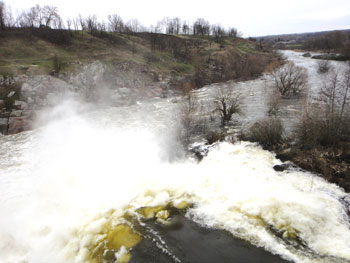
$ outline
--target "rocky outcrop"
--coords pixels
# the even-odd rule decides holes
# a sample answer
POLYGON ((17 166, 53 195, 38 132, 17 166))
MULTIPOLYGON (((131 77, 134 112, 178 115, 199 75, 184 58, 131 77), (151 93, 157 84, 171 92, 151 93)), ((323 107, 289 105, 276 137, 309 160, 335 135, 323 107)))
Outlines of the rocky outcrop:
POLYGON ((7 134, 8 130, 8 118, 0 118, 0 133, 5 134, 7 134))
POLYGON ((13 85, 21 87, 15 90, 9 89, 0 99, 0 132, 4 134, 11 134, 30 129, 34 118, 32 112, 52 107, 59 104, 68 98, 77 97, 81 100, 104 105, 114 106, 118 106, 134 104, 138 101, 156 97, 166 97, 174 94, 168 86, 168 80, 156 81, 159 77, 153 72, 149 71, 146 66, 128 62, 108 66, 100 62, 96 62, 83 66, 79 73, 61 74, 56 76, 48 75, 24 75, 12 77, 4 77, 0 78, 0 87, 9 87, 13 85))

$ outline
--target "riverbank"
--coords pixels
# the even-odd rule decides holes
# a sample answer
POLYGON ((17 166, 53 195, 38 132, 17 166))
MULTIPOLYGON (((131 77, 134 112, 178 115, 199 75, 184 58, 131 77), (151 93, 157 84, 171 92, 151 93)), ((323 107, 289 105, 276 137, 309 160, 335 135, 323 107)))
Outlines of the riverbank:
POLYGON ((0 132, 4 134, 12 134, 31 129, 35 124, 35 116, 59 104, 68 97, 78 97, 81 101, 106 106, 116 106, 131 105, 141 100, 158 97, 164 98, 182 94, 184 90, 196 89, 208 84, 235 79, 248 79, 256 77, 278 65, 278 56, 269 50, 265 50, 255 42, 237 37, 224 36, 218 39, 212 36, 171 35, 148 33, 106 33, 102 38, 84 31, 64 32, 71 39, 66 44, 53 43, 36 31, 40 29, 18 28, 2 31, 0 46, 0 132))

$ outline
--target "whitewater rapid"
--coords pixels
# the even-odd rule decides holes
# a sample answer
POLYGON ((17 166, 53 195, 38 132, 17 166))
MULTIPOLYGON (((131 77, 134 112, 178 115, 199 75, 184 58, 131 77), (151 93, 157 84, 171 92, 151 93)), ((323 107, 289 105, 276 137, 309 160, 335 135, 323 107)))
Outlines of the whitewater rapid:
MULTIPOLYGON (((138 208, 181 204, 184 200, 192 205, 185 215, 204 226, 226 230, 233 234, 288 260, 296 262, 350 262, 350 228, 348 214, 350 196, 337 186, 327 182, 320 177, 293 167, 283 172, 276 172, 272 166, 282 163, 273 154, 252 143, 240 142, 233 144, 225 142, 214 145, 206 157, 199 163, 194 159, 186 157, 178 140, 177 105, 170 100, 157 99, 131 106, 84 111, 81 104, 73 102, 60 105, 44 117, 49 120, 46 125, 38 129, 14 135, 0 137, 0 263, 39 263, 88 262, 91 248, 103 240, 102 230, 107 222, 115 226, 126 223, 124 216, 126 213, 136 216, 138 208)), ((256 95, 263 84, 272 80, 252 81, 246 100, 258 100, 256 95)), ((246 118, 255 112, 262 112, 263 102, 245 106, 248 111, 246 118)), ((208 87, 197 92, 206 100, 208 87)), ((126 248, 122 246, 117 256, 126 252, 126 248)), ((305 58, 300 58, 299 63, 306 62, 305 58)), ((241 82, 240 87, 248 85, 241 82)))
POLYGON ((246 142, 217 144, 199 164, 192 159, 176 158, 167 158, 173 151, 178 151, 171 118, 171 104, 164 102, 170 108, 158 111, 160 104, 98 110, 85 114, 78 114, 60 118, 44 127, 36 130, 0 138, 1 157, 0 184, 0 262, 8 263, 31 262, 87 262, 88 246, 100 238, 98 234, 103 224, 110 219, 109 212, 114 211, 113 220, 115 224, 124 222, 122 216, 126 212, 134 213, 140 207, 151 207, 186 201, 194 205, 187 212, 187 216, 203 225, 219 229, 224 229, 241 238, 292 261, 299 262, 331 262, 350 262, 350 232, 344 202, 350 198, 337 186, 309 173, 294 169, 278 173, 271 167, 281 163, 272 153, 262 150, 259 146, 246 142), (307 246, 299 250, 288 237, 295 235, 307 246), (155 110, 146 114, 146 108, 155 110), (169 147, 164 152, 164 145, 169 147))

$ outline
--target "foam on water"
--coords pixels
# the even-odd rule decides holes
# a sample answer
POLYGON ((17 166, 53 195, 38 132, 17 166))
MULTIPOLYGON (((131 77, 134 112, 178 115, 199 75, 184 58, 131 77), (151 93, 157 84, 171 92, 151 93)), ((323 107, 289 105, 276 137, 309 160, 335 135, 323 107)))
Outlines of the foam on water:
MULTIPOLYGON (((296 262, 329 262, 330 256, 334 262, 348 262, 350 258, 350 232, 345 209, 339 200, 347 196, 341 189, 311 174, 297 170, 276 173, 272 167, 280 162, 270 153, 253 144, 244 142, 235 144, 223 143, 216 145, 200 164, 190 160, 170 162, 164 160, 163 142, 158 144, 160 134, 152 132, 152 120, 143 125, 144 118, 135 117, 131 123, 116 118, 116 109, 98 111, 87 115, 78 115, 60 119, 39 130, 1 138, 0 202, 0 262, 87 262, 90 247, 101 239, 101 228, 111 220, 114 225, 126 223, 123 215, 127 212, 132 214, 141 207, 155 207, 185 201, 193 203, 194 207, 188 210, 187 215, 201 224, 230 231, 232 234, 296 262), (293 246, 296 236, 306 247, 293 246)), ((164 121, 164 127, 169 130, 168 115, 155 118, 164 121)), ((120 256, 126 251, 120 251, 120 256)))
MULTIPOLYGON (((289 260, 297 262, 350 262, 350 228, 344 200, 350 203, 350 197, 335 185, 328 183, 321 178, 296 169, 280 172, 273 171, 273 165, 280 163, 272 154, 251 143, 242 142, 237 144, 221 143, 212 148, 207 156, 199 164, 192 160, 180 159, 181 155, 176 138, 176 124, 173 120, 175 105, 164 100, 158 100, 152 103, 143 103, 133 106, 91 111, 87 114, 77 114, 76 109, 83 106, 75 104, 64 105, 55 109, 44 118, 50 119, 49 124, 40 129, 9 136, 0 136, 0 262, 8 263, 87 262, 91 248, 103 240, 102 229, 107 225, 129 224, 124 217, 126 213, 136 216, 138 208, 164 206, 170 203, 179 204, 184 201, 195 205, 187 211, 187 216, 204 225, 229 231, 234 235, 249 241, 289 260)), ((284 53, 299 65, 308 68, 311 81, 315 78, 314 61, 301 57, 299 53, 284 53)), ((258 91, 265 82, 257 80, 242 85, 258 91)), ((127 246, 122 246, 115 256, 121 258, 128 253, 127 246)), ((207 87, 197 92, 205 98, 210 89, 207 87)), ((159 244, 166 251, 166 244, 159 244)))

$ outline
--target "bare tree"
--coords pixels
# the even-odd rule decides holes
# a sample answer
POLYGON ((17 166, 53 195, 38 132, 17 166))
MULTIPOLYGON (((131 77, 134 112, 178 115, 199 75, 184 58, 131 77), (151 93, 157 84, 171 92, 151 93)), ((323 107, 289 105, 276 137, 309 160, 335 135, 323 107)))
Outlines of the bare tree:
POLYGON ((185 94, 179 104, 180 110, 180 117, 182 132, 181 136, 184 144, 187 145, 189 144, 191 137, 194 134, 196 121, 196 116, 198 112, 199 105, 197 97, 194 95, 192 91, 190 91, 186 94, 185 94))
POLYGON ((0 1, 0 31, 13 26, 14 24, 14 19, 13 19, 11 10, 9 6, 6 6, 4 2, 2 1, 0 1))
POLYGON ((29 9, 31 10, 26 11, 28 12, 23 12, 22 17, 22 21, 21 25, 26 27, 26 26, 34 28, 39 26, 39 21, 38 23, 39 18, 38 17, 39 13, 40 9, 39 11, 40 6, 38 5, 29 9))
POLYGON ((326 106, 326 113, 332 115, 334 115, 337 106, 340 98, 340 78, 337 72, 334 72, 330 77, 329 81, 321 88, 320 95, 320 99, 326 106))
POLYGON ((124 24, 124 23, 122 19, 119 15, 115 14, 111 15, 108 15, 109 26, 109 30, 113 32, 123 32, 124 24))
POLYGON ((182 33, 186 35, 188 35, 190 32, 190 27, 185 20, 182 25, 182 33))
POLYGON ((85 19, 85 22, 87 30, 92 34, 96 32, 97 30, 97 25, 98 27, 97 23, 98 24, 96 15, 92 15, 94 16, 89 16, 89 17, 85 19))
POLYGON ((45 6, 39 11, 41 19, 40 24, 41 25, 45 25, 43 26, 48 27, 54 25, 56 26, 54 27, 61 27, 61 23, 62 25, 61 19, 58 13, 57 7, 49 6, 45 6))
POLYGON ((311 110, 306 113, 299 128, 299 139, 301 143, 311 145, 320 144, 325 146, 336 145, 343 141, 350 141, 350 111, 349 106, 350 102, 349 97, 350 75, 350 66, 341 74, 334 71, 329 77, 329 79, 322 88, 319 95, 319 104, 312 107, 311 110))
POLYGON ((297 66, 292 62, 288 62, 287 64, 273 71, 272 75, 274 79, 276 87, 280 93, 284 97, 289 97, 297 95, 303 91, 307 83, 307 75, 305 69, 297 66))
POLYGON ((230 28, 228 31, 228 35, 230 36, 237 37, 238 35, 237 29, 235 28, 230 28))
POLYGON ((85 19, 79 14, 78 18, 77 19, 80 25, 82 31, 87 30, 87 25, 85 19))
POLYGON ((275 94, 271 94, 268 99, 267 104, 268 109, 267 112, 268 116, 270 117, 272 116, 277 117, 280 111, 280 96, 276 96, 275 94))
POLYGON ((0 30, 4 30, 5 28, 6 23, 5 12, 5 5, 3 1, 0 1, 0 30))
POLYGON ((210 33, 210 27, 209 22, 203 19, 204 18, 198 18, 193 25, 193 34, 196 35, 209 35, 210 33))
POLYGON ((72 20, 71 19, 67 19, 67 28, 70 33, 71 30, 72 20))
POLYGON ((137 19, 132 19, 127 22, 127 27, 131 32, 135 33, 143 31, 144 27, 141 24, 137 19))
POLYGON ((341 111, 340 115, 342 119, 343 118, 346 108, 346 107, 349 103, 350 99, 349 95, 350 91, 350 62, 348 62, 347 67, 344 72, 343 77, 342 86, 343 84, 342 92, 341 111))
POLYGON ((317 69, 318 73, 326 73, 331 69, 331 65, 329 61, 330 60, 319 60, 317 64, 317 69))
POLYGON ((231 119, 233 115, 233 114, 240 113, 241 111, 241 94, 238 92, 234 91, 234 89, 231 85, 231 87, 225 88, 218 88, 214 97, 214 99, 215 111, 218 112, 221 120, 222 125, 224 125, 228 123, 231 119))
POLYGON ((79 20, 77 19, 73 19, 73 24, 75 32, 76 31, 78 31, 79 27, 79 20))

